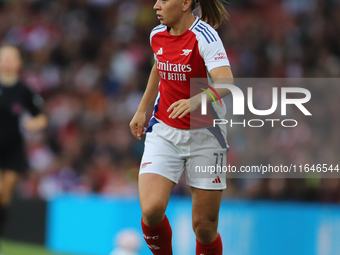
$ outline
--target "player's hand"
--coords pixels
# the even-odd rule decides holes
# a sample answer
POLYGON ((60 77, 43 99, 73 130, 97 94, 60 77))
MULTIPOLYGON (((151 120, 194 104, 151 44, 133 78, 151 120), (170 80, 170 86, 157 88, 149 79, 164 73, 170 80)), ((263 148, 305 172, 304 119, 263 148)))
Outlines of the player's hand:
POLYGON ((42 130, 48 125, 48 121, 46 116, 44 114, 40 114, 35 117, 26 117, 24 118, 22 123, 26 131, 33 133, 38 132, 42 130))
POLYGON ((136 112, 129 125, 130 127, 131 133, 139 140, 141 140, 141 136, 144 135, 145 135, 145 131, 146 129, 144 126, 146 118, 146 114, 142 112, 136 112))
POLYGON ((169 116, 169 118, 170 118, 174 119, 178 117, 180 119, 184 117, 187 114, 194 110, 190 108, 190 99, 182 99, 178 101, 173 103, 168 109, 167 112, 171 112, 169 116))

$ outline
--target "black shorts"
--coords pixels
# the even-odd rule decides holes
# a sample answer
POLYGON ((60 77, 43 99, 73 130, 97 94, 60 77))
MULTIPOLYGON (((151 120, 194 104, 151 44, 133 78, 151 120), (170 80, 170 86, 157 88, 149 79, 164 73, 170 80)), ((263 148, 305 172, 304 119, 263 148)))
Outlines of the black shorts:
POLYGON ((24 146, 24 142, 22 141, 13 141, 10 143, 0 143, 0 169, 1 171, 8 170, 12 170, 16 172, 21 173, 27 170, 28 168, 24 146))

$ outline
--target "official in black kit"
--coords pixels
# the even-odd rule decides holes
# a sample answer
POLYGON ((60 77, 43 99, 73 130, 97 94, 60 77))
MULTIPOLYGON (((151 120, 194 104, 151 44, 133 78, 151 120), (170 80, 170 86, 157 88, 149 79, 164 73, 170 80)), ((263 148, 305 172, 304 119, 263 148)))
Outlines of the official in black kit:
POLYGON ((29 132, 36 132, 44 129, 47 125, 47 118, 42 112, 42 100, 40 96, 33 93, 24 83, 20 78, 20 70, 22 66, 22 61, 19 49, 13 46, 8 45, 0 47, 0 231, 2 230, 6 217, 7 208, 10 203, 15 186, 20 176, 28 167, 25 155, 25 151, 24 140, 20 131, 20 122, 23 128, 29 132), (21 118, 24 113, 30 113, 29 117, 21 118))

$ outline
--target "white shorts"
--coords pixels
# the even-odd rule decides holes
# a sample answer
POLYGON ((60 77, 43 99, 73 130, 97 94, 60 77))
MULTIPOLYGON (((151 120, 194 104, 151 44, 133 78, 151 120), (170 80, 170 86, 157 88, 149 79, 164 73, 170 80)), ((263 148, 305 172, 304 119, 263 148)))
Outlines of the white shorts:
POLYGON ((158 120, 154 119, 149 122, 156 124, 150 125, 146 134, 145 147, 140 167, 140 174, 149 173, 160 174, 177 184, 184 170, 186 174, 186 181, 189 186, 201 189, 212 190, 221 190, 226 188, 226 173, 222 167, 227 165, 227 152, 229 148, 226 142, 226 131, 221 130, 219 127, 188 130, 174 128, 158 120))

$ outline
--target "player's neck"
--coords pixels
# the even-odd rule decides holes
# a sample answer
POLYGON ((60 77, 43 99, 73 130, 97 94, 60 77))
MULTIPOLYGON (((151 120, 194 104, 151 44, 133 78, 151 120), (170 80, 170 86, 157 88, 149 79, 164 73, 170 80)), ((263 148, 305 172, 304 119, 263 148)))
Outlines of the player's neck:
POLYGON ((15 85, 16 83, 19 79, 19 75, 16 73, 0 73, 0 82, 2 86, 10 87, 15 85))
POLYGON ((195 17, 191 14, 189 15, 185 15, 172 27, 171 28, 169 32, 172 35, 180 35, 184 33, 191 27, 195 20, 195 17))

